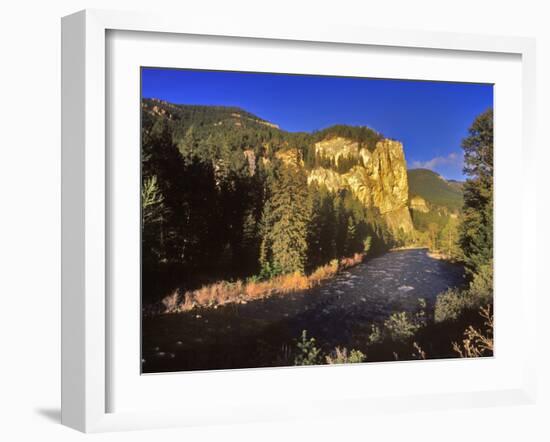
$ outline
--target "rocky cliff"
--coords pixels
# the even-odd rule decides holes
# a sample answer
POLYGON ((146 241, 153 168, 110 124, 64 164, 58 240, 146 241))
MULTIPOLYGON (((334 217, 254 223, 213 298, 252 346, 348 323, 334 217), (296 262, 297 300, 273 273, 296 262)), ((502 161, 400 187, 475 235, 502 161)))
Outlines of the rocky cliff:
POLYGON ((409 190, 408 189, 407 170, 402 143, 392 140, 384 139, 376 143, 375 149, 371 151, 362 147, 356 142, 339 137, 323 140, 315 144, 315 152, 317 157, 324 159, 330 159, 337 166, 344 160, 356 160, 357 165, 352 166, 346 173, 340 173, 332 168, 316 167, 309 172, 308 182, 324 185, 332 192, 347 187, 367 207, 376 207, 384 217, 390 229, 397 233, 400 229, 406 233, 413 231, 413 226, 408 207, 409 190))
POLYGON ((323 185, 333 192, 347 188, 367 207, 377 208, 391 230, 396 234, 400 231, 407 233, 414 231, 409 208, 409 181, 403 147, 399 141, 384 139, 381 134, 365 126, 336 125, 311 134, 286 132, 276 125, 239 108, 218 106, 177 105, 154 99, 143 99, 142 104, 144 120, 163 120, 178 141, 180 153, 190 156, 200 154, 201 159, 211 160, 216 170, 220 164, 229 164, 233 161, 231 150, 241 150, 250 176, 254 176, 260 163, 267 165, 275 158, 289 165, 307 170, 308 182, 323 185))
POLYGON ((410 206, 411 210, 415 210, 419 212, 426 213, 428 213, 430 210, 426 202, 423 197, 417 196, 412 196, 410 200, 410 206))

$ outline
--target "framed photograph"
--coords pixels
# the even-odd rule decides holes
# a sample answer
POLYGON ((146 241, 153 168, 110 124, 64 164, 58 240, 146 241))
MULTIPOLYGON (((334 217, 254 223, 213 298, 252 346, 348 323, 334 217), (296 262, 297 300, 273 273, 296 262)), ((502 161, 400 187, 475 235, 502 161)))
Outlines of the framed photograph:
POLYGON ((531 39, 368 29, 257 26, 247 23, 181 22, 175 18, 103 11, 85 11, 63 18, 62 305, 62 422, 85 432, 346 415, 533 402, 535 387, 533 355, 536 295, 532 263, 535 253, 534 130, 534 43, 531 39))

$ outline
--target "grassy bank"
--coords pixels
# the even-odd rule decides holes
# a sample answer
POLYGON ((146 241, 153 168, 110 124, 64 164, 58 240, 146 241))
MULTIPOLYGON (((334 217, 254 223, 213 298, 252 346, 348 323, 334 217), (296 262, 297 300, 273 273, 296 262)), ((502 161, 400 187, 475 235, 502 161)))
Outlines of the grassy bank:
POLYGON ((270 296, 292 293, 310 289, 317 286, 322 282, 334 276, 340 271, 350 268, 362 262, 367 254, 357 253, 351 257, 333 260, 328 264, 319 267, 308 275, 297 273, 280 275, 266 280, 261 280, 257 278, 251 278, 247 280, 227 281, 221 281, 204 286, 198 289, 183 292, 178 289, 165 297, 159 305, 145 307, 145 312, 149 314, 162 313, 176 313, 188 311, 198 307, 205 308, 216 308, 222 305, 233 303, 244 303, 255 300, 266 298, 270 296))

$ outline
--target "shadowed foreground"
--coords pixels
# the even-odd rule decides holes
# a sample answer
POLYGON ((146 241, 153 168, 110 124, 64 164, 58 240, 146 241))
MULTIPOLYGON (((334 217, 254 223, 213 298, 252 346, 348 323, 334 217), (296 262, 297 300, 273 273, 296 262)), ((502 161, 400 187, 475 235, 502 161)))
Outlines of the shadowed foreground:
MULTIPOLYGON (((371 325, 383 321, 395 312, 417 312, 420 297, 425 300, 428 314, 432 312, 437 295, 450 287, 459 287, 464 283, 462 267, 430 258, 424 250, 408 250, 387 253, 341 273, 334 278, 311 290, 247 303, 222 306, 215 309, 197 309, 187 312, 147 318, 143 321, 143 373, 192 370, 243 368, 292 365, 291 354, 302 331, 307 329, 307 334, 316 338, 317 345, 326 353, 338 346, 365 350, 368 362, 378 359, 375 354, 368 354, 367 346, 371 325)), ((448 354, 431 354, 431 357, 453 357, 450 348, 448 354)))

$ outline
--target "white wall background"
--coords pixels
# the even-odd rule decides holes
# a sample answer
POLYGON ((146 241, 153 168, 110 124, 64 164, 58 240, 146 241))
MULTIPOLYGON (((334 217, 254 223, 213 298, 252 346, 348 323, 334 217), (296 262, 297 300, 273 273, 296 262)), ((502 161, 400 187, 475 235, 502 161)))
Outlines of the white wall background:
MULTIPOLYGON (((324 27, 333 23, 379 27, 533 36, 538 38, 538 122, 539 132, 538 191, 544 194, 539 208, 539 244, 540 304, 534 311, 545 312, 550 308, 542 278, 548 259, 543 251, 549 249, 547 231, 548 211, 542 204, 548 197, 548 145, 544 136, 550 117, 550 33, 547 2, 534 0, 506 1, 461 0, 446 2, 440 0, 330 1, 280 0, 268 2, 242 0, 156 1, 130 0, 60 0, 50 1, 21 0, 3 3, 0 12, 0 277, 0 439, 7 441, 32 440, 78 441, 88 437, 59 425, 60 389, 60 110, 60 17, 83 8, 105 8, 129 10, 160 10, 188 16, 194 14, 223 16, 230 20, 232 15, 243 15, 251 20, 276 22, 280 21, 315 22, 324 27)), ((549 335, 547 322, 541 312, 539 319, 541 357, 538 362, 540 377, 540 397, 537 405, 532 406, 372 416, 361 421, 345 420, 301 422, 124 433, 89 436, 102 441, 149 441, 152 437, 167 440, 261 440, 265 441, 358 439, 387 440, 506 440, 550 440, 550 381, 549 335)))

